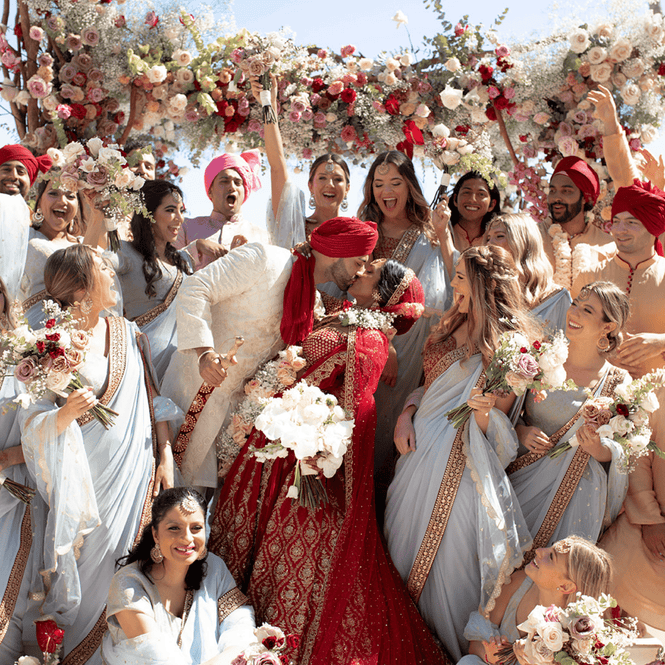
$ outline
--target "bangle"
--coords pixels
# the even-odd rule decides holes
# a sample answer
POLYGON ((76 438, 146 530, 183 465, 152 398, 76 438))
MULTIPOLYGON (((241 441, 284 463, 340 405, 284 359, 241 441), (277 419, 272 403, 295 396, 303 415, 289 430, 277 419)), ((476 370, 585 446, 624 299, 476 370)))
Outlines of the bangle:
POLYGON ((210 350, 203 351, 198 357, 197 364, 200 364, 200 360, 205 356, 208 354, 213 353, 215 353, 214 349, 208 349, 210 350))

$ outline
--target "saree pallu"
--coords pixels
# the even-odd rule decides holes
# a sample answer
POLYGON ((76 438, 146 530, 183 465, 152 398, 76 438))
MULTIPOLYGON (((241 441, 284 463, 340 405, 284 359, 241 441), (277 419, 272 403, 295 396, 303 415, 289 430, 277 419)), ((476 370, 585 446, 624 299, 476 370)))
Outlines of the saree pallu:
MULTIPOLYGON (((58 436, 56 427, 58 409, 51 401, 43 400, 22 413, 23 445, 28 469, 39 492, 48 506, 43 549, 40 555, 40 573, 43 583, 39 614, 50 614, 65 631, 62 663, 101 663, 98 649, 106 626, 104 610, 109 586, 115 570, 115 561, 131 548, 150 518, 154 478, 156 441, 154 437, 153 416, 142 357, 137 340, 138 328, 122 318, 108 318, 110 345, 107 386, 99 400, 119 413, 114 425, 107 431, 88 411, 58 436)), ((24 641, 34 642, 34 626, 24 622, 24 641)), ((35 581, 31 590, 34 594, 39 584, 35 581)))
POLYGON ((522 553, 530 544, 530 537, 516 498, 504 470, 517 453, 517 440, 510 421, 501 411, 492 408, 487 433, 483 434, 472 416, 461 430, 457 430, 446 418, 446 412, 466 402, 472 388, 483 385, 484 377, 479 353, 466 360, 463 349, 455 349, 442 358, 444 369, 427 389, 414 418, 416 450, 398 459, 394 480, 389 487, 385 523, 385 532, 390 555, 426 621, 433 627, 453 658, 457 660, 469 649, 463 630, 472 611, 490 612, 506 578, 522 562, 522 553))
POLYGON ((387 339, 381 332, 362 329, 350 330, 347 340, 310 367, 303 379, 338 398, 340 404, 356 418, 353 436, 342 466, 332 479, 324 480, 330 502, 315 510, 306 509, 285 496, 294 479, 295 459, 293 455, 262 464, 256 461, 248 448, 264 446, 264 436, 254 430, 227 476, 212 521, 210 549, 223 557, 239 585, 253 603, 259 621, 267 621, 302 637, 295 662, 311 665, 348 664, 434 664, 447 662, 409 598, 382 544, 375 521, 372 474, 373 470, 375 416, 373 394, 387 356, 387 339))

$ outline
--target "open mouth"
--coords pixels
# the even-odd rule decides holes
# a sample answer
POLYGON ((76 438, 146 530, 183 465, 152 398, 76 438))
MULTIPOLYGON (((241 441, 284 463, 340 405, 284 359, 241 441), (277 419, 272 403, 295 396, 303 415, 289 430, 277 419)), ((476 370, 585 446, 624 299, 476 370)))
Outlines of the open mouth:
POLYGON ((179 553, 184 556, 188 556, 195 552, 195 546, 193 545, 185 548, 180 547, 176 547, 175 550, 179 553))
POLYGON ((386 209, 390 210, 394 209, 397 205, 397 199, 395 198, 386 198, 382 200, 386 209))
POLYGON ((237 194, 233 193, 230 194, 226 196, 227 204, 231 207, 235 206, 238 200, 238 198, 237 194))
POLYGON ((573 329, 582 329, 582 326, 571 321, 569 321, 568 326, 573 329))

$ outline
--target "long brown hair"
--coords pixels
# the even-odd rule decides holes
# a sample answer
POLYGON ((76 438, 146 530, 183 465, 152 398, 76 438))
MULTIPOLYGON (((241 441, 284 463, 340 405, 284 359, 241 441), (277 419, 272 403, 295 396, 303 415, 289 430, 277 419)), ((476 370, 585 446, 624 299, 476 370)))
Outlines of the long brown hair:
POLYGON ((44 277, 45 288, 49 295, 62 307, 68 307, 74 304, 76 298, 75 294, 79 291, 90 292, 94 285, 96 276, 96 271, 94 262, 95 252, 91 247, 81 244, 76 244, 56 251, 48 259, 45 266, 44 277))
POLYGON ((377 223, 380 235, 383 216, 373 192, 373 183, 377 167, 384 164, 393 164, 407 183, 409 190, 409 198, 406 205, 406 211, 409 221, 420 228, 429 240, 432 246, 438 246, 439 242, 431 221, 431 211, 422 191, 416 175, 412 161, 403 153, 399 151, 394 150, 380 153, 370 167, 363 189, 364 196, 357 213, 360 219, 377 223))
POLYGON ((499 337, 506 332, 521 332, 531 341, 535 340, 541 332, 541 327, 530 315, 524 299, 518 273, 511 256, 507 251, 498 246, 471 246, 461 254, 459 261, 463 261, 466 272, 466 278, 471 288, 471 297, 467 314, 460 312, 458 303, 454 304, 444 315, 438 326, 430 334, 425 346, 447 339, 464 321, 468 322, 468 331, 467 358, 479 351, 483 357, 483 364, 488 365, 498 345, 499 337))

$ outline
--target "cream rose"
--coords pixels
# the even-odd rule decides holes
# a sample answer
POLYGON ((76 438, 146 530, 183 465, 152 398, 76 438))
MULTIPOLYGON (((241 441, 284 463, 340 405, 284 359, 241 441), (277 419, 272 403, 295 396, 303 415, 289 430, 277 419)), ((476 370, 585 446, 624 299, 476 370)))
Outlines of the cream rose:
POLYGON ((581 54, 589 48, 590 44, 589 34, 584 28, 578 28, 571 33, 568 37, 570 45, 570 50, 576 53, 581 54))
POLYGON ((622 89, 620 93, 623 100, 627 105, 631 106, 635 106, 639 101, 641 94, 640 88, 635 84, 629 83, 622 89))
POLYGON ((451 87, 447 85, 444 90, 440 94, 440 98, 444 106, 449 109, 452 110, 456 109, 460 104, 462 100, 463 92, 461 89, 456 89, 451 87))
POLYGON ((610 58, 618 62, 622 62, 630 57, 633 47, 630 41, 625 38, 619 38, 610 49, 610 58))
POLYGON ((595 65, 591 65, 590 77, 594 81, 600 83, 604 83, 610 80, 613 70, 613 66, 609 62, 605 61, 599 64, 595 65))
POLYGON ((602 47, 597 46, 590 49, 588 55, 589 63, 593 65, 597 65, 604 61, 607 57, 607 53, 606 49, 602 47))

